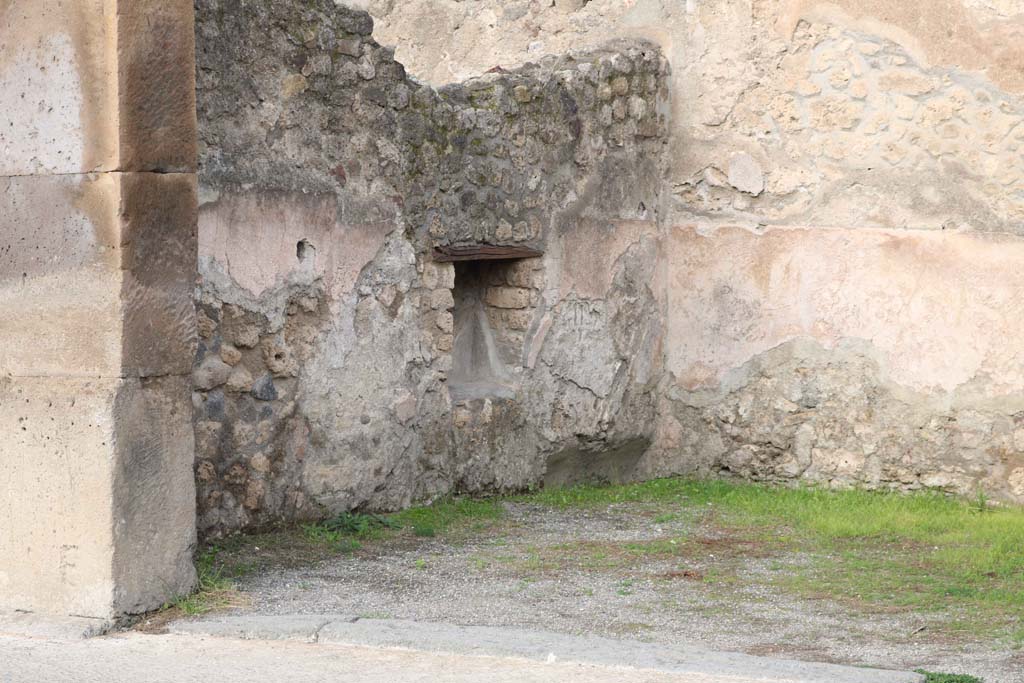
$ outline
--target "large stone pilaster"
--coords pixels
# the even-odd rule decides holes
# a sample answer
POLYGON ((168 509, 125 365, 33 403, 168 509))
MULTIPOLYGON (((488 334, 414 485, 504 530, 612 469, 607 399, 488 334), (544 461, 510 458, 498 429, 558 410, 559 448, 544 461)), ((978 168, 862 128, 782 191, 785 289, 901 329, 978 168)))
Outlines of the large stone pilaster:
POLYGON ((191 0, 0 0, 0 262, 0 536, 0 608, 105 618, 152 609, 193 586, 194 511, 193 444, 188 377, 194 352, 195 319, 191 296, 196 269, 196 213, 193 12, 191 0))

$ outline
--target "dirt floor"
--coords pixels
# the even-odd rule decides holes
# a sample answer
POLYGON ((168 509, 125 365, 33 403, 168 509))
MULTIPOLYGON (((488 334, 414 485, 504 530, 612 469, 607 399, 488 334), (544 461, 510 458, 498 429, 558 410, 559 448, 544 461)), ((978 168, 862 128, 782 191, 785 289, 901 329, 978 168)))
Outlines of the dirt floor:
MULTIPOLYGON (((239 592, 227 613, 270 614, 345 614, 367 618, 399 618, 470 625, 504 625, 668 643, 689 643, 714 649, 823 662, 973 674, 990 683, 1024 683, 1024 653, 1003 639, 975 634, 952 634, 944 626, 952 616, 946 612, 874 607, 803 592, 797 596, 784 580, 807 558, 774 545, 769 538, 749 539, 715 526, 712 516, 666 516, 640 503, 613 504, 596 509, 556 508, 524 502, 502 502, 503 514, 497 519, 467 520, 434 537, 419 537, 410 530, 390 532, 341 554, 309 539, 309 531, 268 534, 225 543, 216 559, 235 579, 239 592)), ((160 617, 141 626, 159 627, 160 617)))

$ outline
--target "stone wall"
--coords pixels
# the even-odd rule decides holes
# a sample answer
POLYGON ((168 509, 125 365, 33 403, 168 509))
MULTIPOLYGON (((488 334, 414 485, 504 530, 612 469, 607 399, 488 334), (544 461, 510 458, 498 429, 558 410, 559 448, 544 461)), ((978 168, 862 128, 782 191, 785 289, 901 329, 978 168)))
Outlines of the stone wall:
POLYGON ((769 480, 974 493, 980 486, 1003 499, 1024 500, 1024 390, 1013 340, 1019 337, 1016 266, 1024 220, 1022 72, 1016 52, 1024 14, 1011 5, 983 1, 897 2, 579 0, 495 2, 357 0, 377 18, 376 36, 398 47, 398 56, 372 39, 369 15, 327 1, 201 0, 197 2, 201 141, 201 346, 195 374, 200 528, 205 535, 354 507, 395 508, 457 490, 479 492, 596 478, 621 479, 676 473, 723 474, 769 480), (534 249, 541 256, 518 261, 444 262, 433 250, 484 243, 534 249))
POLYGON ((658 439, 639 465, 645 473, 722 472, 748 477, 908 489, 933 487, 966 494, 983 488, 1005 499, 1024 501, 1024 443, 1019 426, 1022 416, 1016 267, 1024 230, 1024 122, 1022 118, 1024 5, 993 0, 782 0, 574 0, 538 1, 359 0, 378 19, 378 34, 417 77, 439 84, 617 37, 643 38, 659 45, 671 64, 672 118, 660 234, 664 237, 666 349, 658 439))
POLYGON ((629 471, 654 436, 655 392, 661 361, 658 218, 667 114, 667 66, 656 48, 644 42, 623 43, 504 70, 436 90, 409 79, 391 52, 372 40, 370 16, 324 1, 199 0, 196 4, 198 105, 200 125, 200 347, 194 372, 199 528, 205 536, 355 507, 396 508, 451 492, 517 489, 541 480, 551 460, 583 457, 597 470, 629 471), (486 327, 501 348, 502 381, 465 393, 449 390, 449 374, 457 364, 459 299, 477 277, 486 327), (520 261, 485 261, 455 265, 435 259, 434 248, 482 244, 530 247, 542 256, 520 261))

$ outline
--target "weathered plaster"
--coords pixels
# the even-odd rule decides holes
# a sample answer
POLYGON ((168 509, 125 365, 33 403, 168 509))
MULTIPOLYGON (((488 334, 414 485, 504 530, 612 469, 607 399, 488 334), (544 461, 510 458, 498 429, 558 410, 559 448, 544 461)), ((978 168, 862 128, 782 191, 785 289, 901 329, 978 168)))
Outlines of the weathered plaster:
POLYGON ((1019 2, 1008 0, 1002 2, 950 0, 928 0, 926 4, 891 0, 787 0, 780 9, 765 5, 766 14, 774 15, 776 30, 784 37, 791 35, 800 21, 840 25, 895 42, 911 52, 915 60, 926 66, 944 66, 983 73, 1001 89, 1018 94, 1024 91, 1024 53, 1020 42, 1024 32, 1023 10, 1019 2))
POLYGON ((542 479, 549 458, 568 448, 593 460, 622 443, 647 443, 652 439, 654 366, 661 326, 647 319, 659 305, 649 285, 657 265, 656 224, 666 112, 665 65, 657 51, 642 43, 624 43, 434 90, 409 79, 390 51, 371 39, 369 16, 326 2, 244 3, 198 2, 199 108, 201 125, 200 350, 194 375, 201 533, 211 535, 284 518, 314 517, 352 507, 392 509, 450 492, 517 489, 542 479), (451 264, 433 262, 434 246, 480 243, 530 246, 545 253, 540 259, 485 265, 472 293, 451 264), (502 372, 480 384, 453 369, 467 318, 485 326, 502 372), (467 295, 480 307, 467 317, 467 295), (260 106, 237 107, 256 97, 260 106), (602 351, 589 357, 586 344, 602 351))
MULTIPOLYGON (((1017 267, 1024 216, 1022 7, 1013 0, 888 1, 746 0, 667 2, 659 0, 567 2, 455 2, 367 0, 363 3, 379 20, 378 33, 418 77, 439 84, 627 34, 657 43, 669 61, 672 111, 663 198, 655 234, 664 246, 651 286, 663 295, 665 372, 656 442, 636 467, 646 473, 725 471, 750 477, 903 488, 932 486, 966 493, 982 485, 999 495, 1019 500, 1023 490, 1016 430, 1022 379, 1012 341, 1020 336, 1017 267)), ((593 257, 582 251, 562 256, 570 273, 563 288, 593 295, 605 289, 604 279, 588 277, 593 257)), ((601 343, 592 343, 593 358, 604 358, 601 343)))
POLYGON ((280 302, 272 303, 275 291, 286 290, 289 284, 311 284, 320 279, 332 299, 342 299, 353 292, 360 273, 383 246, 391 227, 388 223, 361 223, 346 225, 335 195, 306 195, 295 193, 237 193, 226 192, 201 208, 202 229, 199 246, 208 280, 218 284, 224 298, 237 297, 232 302, 270 310, 281 310, 280 302), (300 256, 298 244, 303 241, 307 243, 300 256))
POLYGON ((1005 341, 1024 335, 1024 318, 1019 293, 1024 287, 1020 264, 1024 258, 1024 243, 1014 236, 924 231, 787 229, 770 229, 760 233, 740 228, 721 227, 704 235, 692 227, 680 226, 671 231, 665 255, 673 265, 670 274, 668 334, 673 341, 666 364, 682 386, 695 389, 721 384, 730 370, 785 342, 798 338, 813 339, 828 349, 847 339, 864 339, 876 349, 878 361, 892 381, 915 391, 947 395, 972 383, 982 384, 991 396, 1024 392, 1024 378, 1016 349, 1005 341))
POLYGON ((613 36, 637 36, 658 43, 673 67, 671 83, 673 113, 668 177, 677 201, 669 208, 679 221, 843 227, 919 228, 968 227, 976 230, 1018 232, 1024 221, 1021 100, 1020 13, 1015 4, 943 0, 847 2, 734 0, 689 2, 592 0, 577 7, 524 1, 474 4, 420 0, 398 4, 381 1, 365 3, 378 18, 381 41, 396 45, 397 55, 415 75, 440 84, 500 65, 507 67, 582 45, 597 45, 613 36), (735 176, 736 158, 747 159, 747 174, 735 176))

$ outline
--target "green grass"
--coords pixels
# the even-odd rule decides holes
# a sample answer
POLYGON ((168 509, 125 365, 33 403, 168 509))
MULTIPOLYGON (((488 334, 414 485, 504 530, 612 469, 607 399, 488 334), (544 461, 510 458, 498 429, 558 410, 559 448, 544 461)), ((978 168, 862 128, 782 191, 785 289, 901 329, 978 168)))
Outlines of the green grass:
POLYGON ((355 538, 357 534, 324 528, 318 524, 306 524, 302 526, 302 531, 308 541, 312 544, 326 546, 339 553, 348 554, 354 552, 362 547, 362 542, 355 538))
POLYGON ((834 599, 857 611, 896 611, 933 616, 927 628, 951 634, 1000 639, 1024 648, 1024 508, 995 506, 983 496, 963 500, 931 492, 903 495, 888 493, 776 487, 725 481, 702 481, 674 478, 620 486, 579 486, 483 500, 452 497, 384 517, 351 512, 294 530, 228 540, 200 560, 201 590, 180 602, 182 609, 196 614, 229 592, 230 579, 272 564, 304 564, 331 553, 351 552, 365 545, 400 538, 490 539, 496 548, 507 545, 504 502, 511 501, 562 509, 597 508, 647 516, 651 524, 675 523, 664 538, 625 543, 601 543, 582 540, 480 559, 480 568, 494 564, 523 572, 549 572, 572 566, 582 570, 628 572, 649 560, 677 558, 706 565, 704 572, 682 577, 728 588, 744 581, 740 572, 748 561, 762 558, 770 568, 771 586, 804 597, 834 599))
MULTIPOLYGON (((634 484, 607 486, 584 485, 571 487, 546 489, 514 497, 516 500, 560 508, 604 506, 623 503, 653 503, 684 500, 686 496, 704 484, 685 479, 668 478, 634 484)), ((665 509, 666 520, 675 512, 665 509)))
POLYGON ((503 517, 503 509, 497 499, 483 500, 449 497, 428 506, 415 507, 387 516, 350 512, 345 512, 323 521, 302 525, 303 533, 311 542, 335 547, 339 552, 351 552, 360 548, 363 541, 382 539, 397 531, 408 529, 417 537, 428 538, 447 533, 457 528, 478 531, 485 530, 503 517))
POLYGON ((447 497, 429 506, 414 507, 391 515, 390 519, 399 526, 412 529, 417 536, 430 537, 450 531, 455 527, 467 526, 476 531, 484 530, 502 519, 504 512, 500 499, 476 499, 447 497))
POLYGON ((186 615, 195 616, 219 609, 240 605, 244 602, 236 589, 234 582, 225 575, 224 566, 216 560, 220 549, 208 549, 199 555, 196 560, 197 576, 197 588, 190 594, 179 598, 164 605, 164 609, 176 608, 186 615))
MULTIPOLYGON (((762 540, 776 547, 809 555, 812 561, 800 567, 788 567, 778 584, 803 595, 835 598, 869 608, 890 607, 919 611, 947 611, 952 615, 946 625, 950 632, 977 632, 996 627, 1019 646, 1024 637, 1024 508, 993 506, 982 496, 966 501, 929 491, 910 495, 861 491, 831 491, 814 488, 780 488, 745 483, 665 479, 623 486, 582 486, 521 496, 519 500, 561 508, 636 504, 654 508, 656 522, 677 514, 701 520, 733 535, 762 540)), ((665 552, 665 547, 649 543, 642 551, 665 552)))
MULTIPOLYGON (((975 503, 933 493, 903 495, 861 491, 830 491, 812 488, 783 488, 718 481, 703 482, 678 479, 664 479, 646 483, 614 487, 580 487, 540 492, 519 499, 557 507, 600 506, 628 502, 670 502, 715 515, 721 523, 734 528, 749 528, 774 538, 813 540, 837 548, 850 547, 856 550, 859 541, 874 546, 911 548, 931 565, 970 578, 1021 578, 1024 574, 1024 508, 990 508, 984 513, 977 512, 975 503)), ((1019 595, 999 595, 999 599, 1024 597, 1024 592, 1019 595)))
POLYGON ((915 672, 926 675, 925 683, 983 683, 983 680, 973 676, 960 674, 946 674, 930 672, 920 669, 915 672))
POLYGON ((384 537, 388 531, 399 529, 401 525, 388 517, 354 512, 343 512, 335 516, 318 522, 302 525, 302 530, 307 540, 314 544, 327 546, 338 552, 350 553, 362 548, 362 540, 377 539, 384 537))

